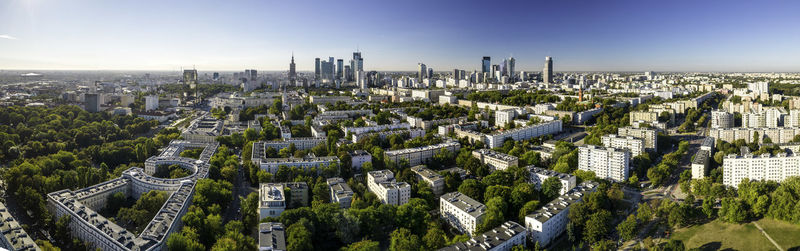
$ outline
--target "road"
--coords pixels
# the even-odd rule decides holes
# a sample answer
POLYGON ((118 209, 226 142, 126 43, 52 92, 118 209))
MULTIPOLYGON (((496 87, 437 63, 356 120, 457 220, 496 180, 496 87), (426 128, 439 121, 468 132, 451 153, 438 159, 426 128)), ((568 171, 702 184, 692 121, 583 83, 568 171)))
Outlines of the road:
MULTIPOLYGON (((228 221, 235 220, 241 220, 241 203, 240 196, 245 197, 254 190, 250 186, 250 182, 245 178, 242 167, 241 162, 240 164, 239 170, 237 173, 236 181, 233 185, 233 199, 227 208, 223 216, 223 220, 227 223, 228 221)), ((241 156, 238 157, 241 159, 241 156)))

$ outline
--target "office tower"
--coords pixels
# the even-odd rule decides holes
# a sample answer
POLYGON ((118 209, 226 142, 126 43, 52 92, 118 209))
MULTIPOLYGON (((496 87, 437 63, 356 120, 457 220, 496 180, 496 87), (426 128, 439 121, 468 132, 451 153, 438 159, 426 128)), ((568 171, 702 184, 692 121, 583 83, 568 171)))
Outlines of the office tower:
POLYGON ((418 63, 418 73, 417 77, 420 81, 425 78, 426 78, 427 73, 427 69, 425 64, 421 63, 418 63))
POLYGON ((543 71, 542 78, 543 76, 543 82, 546 83, 552 83, 553 78, 553 74, 552 70, 553 70, 552 60, 550 56, 547 56, 546 59, 545 65, 543 71))
POLYGON ((490 75, 492 78, 499 79, 500 75, 500 69, 499 65, 492 65, 490 75))
POLYGON ((88 93, 86 94, 85 95, 85 110, 89 112, 99 112, 100 110, 100 98, 99 94, 93 93, 90 94, 88 93))
POLYGON ((251 71, 250 69, 246 69, 244 73, 244 78, 251 79, 251 71))
POLYGON ((482 73, 485 73, 490 72, 491 68, 491 58, 487 56, 484 56, 482 60, 482 73))
POLYGON ((350 65, 346 65, 344 70, 344 74, 347 81, 352 81, 352 77, 351 76, 353 75, 351 66, 350 65))
POLYGON ((508 60, 508 75, 510 79, 515 79, 515 59, 512 57, 511 56, 508 60))
POLYGON ((290 83, 292 86, 295 85, 296 81, 296 67, 293 54, 292 53, 291 63, 290 61, 289 70, 289 79, 290 83))
POLYGON ((335 78, 335 61, 333 57, 329 57, 328 64, 328 74, 327 78, 331 80, 335 78))
POLYGON ((500 77, 504 76, 508 76, 508 60, 506 59, 504 59, 502 63, 501 65, 500 63, 500 69, 499 69, 501 73, 500 77))
POLYGON ((429 79, 433 77, 433 72, 434 72, 433 68, 428 68, 427 77, 428 79, 429 77, 429 79))
POLYGON ((258 70, 252 69, 250 71, 250 80, 254 81, 257 80, 258 76, 257 71, 258 70))
POLYGON ((366 76, 365 72, 361 71, 356 71, 355 73, 355 77, 357 82, 357 86, 363 90, 367 90, 368 89, 368 85, 366 81, 366 76))
POLYGON ((457 81, 461 79, 460 70, 456 69, 454 69, 454 74, 453 78, 457 81))
POLYGON ((320 63, 320 58, 315 58, 315 79, 319 79, 320 77, 320 73, 321 67, 320 63))
POLYGON ((464 70, 460 70, 460 73, 461 79, 466 79, 466 71, 464 70))
POLYGON ((336 64, 336 78, 340 80, 343 79, 343 59, 337 59, 336 64))
POLYGON ((219 80, 219 74, 218 72, 214 72, 213 75, 213 80, 219 80))

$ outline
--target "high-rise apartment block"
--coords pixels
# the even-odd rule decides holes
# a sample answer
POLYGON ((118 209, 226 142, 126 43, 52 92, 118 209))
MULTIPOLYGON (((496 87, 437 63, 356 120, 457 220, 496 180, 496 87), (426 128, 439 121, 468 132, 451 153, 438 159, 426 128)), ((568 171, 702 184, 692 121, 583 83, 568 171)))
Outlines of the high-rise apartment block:
POLYGON ((380 170, 376 171, 372 171, 368 173, 367 181, 368 189, 375 194, 381 201, 383 203, 398 206, 409 202, 410 196, 410 185, 405 182, 398 182, 395 180, 393 172, 389 170, 380 170))
POLYGON ((441 218, 445 220, 450 225, 455 229, 462 233, 472 236, 477 226, 480 224, 487 209, 485 205, 459 192, 452 192, 442 195, 440 198, 440 207, 439 209, 441 218))
POLYGON ((622 149, 609 148, 591 145, 587 145, 579 147, 578 169, 586 171, 593 171, 598 178, 607 179, 618 182, 625 182, 628 178, 629 165, 631 157, 630 150, 622 149))
POLYGON ((630 136, 621 137, 614 134, 606 135, 601 137, 602 142, 603 146, 608 147, 622 149, 627 149, 631 151, 631 156, 634 157, 639 155, 644 152, 644 140, 642 139, 630 136))

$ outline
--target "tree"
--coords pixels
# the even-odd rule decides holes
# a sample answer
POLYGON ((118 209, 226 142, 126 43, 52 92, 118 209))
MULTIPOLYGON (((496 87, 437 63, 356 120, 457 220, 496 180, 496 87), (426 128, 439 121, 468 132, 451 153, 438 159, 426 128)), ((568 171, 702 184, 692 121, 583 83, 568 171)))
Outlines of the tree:
POLYGON ((702 206, 702 212, 709 218, 711 218, 713 216, 714 212, 714 203, 715 199, 710 197, 706 197, 703 201, 702 206))
POLYGON ((174 233, 170 235, 167 241, 167 246, 169 250, 180 251, 201 251, 205 250, 205 246, 201 243, 197 241, 199 237, 195 231, 195 230, 190 227, 184 227, 181 232, 174 233))
POLYGON ((495 185, 487 187, 486 191, 484 194, 483 198, 487 201, 493 198, 498 197, 503 198, 501 199, 506 200, 510 197, 511 190, 509 187, 500 185, 495 185))
POLYGON ((541 187, 542 194, 547 198, 545 201, 548 201, 559 196, 562 185, 560 180, 558 179, 560 178, 553 176, 555 177, 550 177, 546 179, 545 180, 542 184, 541 187))
POLYGON ((312 240, 312 234, 303 224, 298 222, 289 226, 286 231, 287 235, 286 244, 288 250, 298 250, 309 251, 313 250, 312 240))
POLYGON ((663 249, 665 251, 684 251, 685 249, 685 247, 682 241, 674 239, 670 239, 666 244, 663 249))
POLYGON ((746 207, 747 206, 742 200, 734 198, 723 198, 721 207, 718 213, 721 220, 732 223, 739 223, 743 222, 747 219, 748 215, 747 216, 748 211, 746 207))
POLYGON ((617 230, 621 239, 624 240, 631 240, 636 237, 637 231, 638 231, 636 218, 635 216, 631 214, 622 222, 617 226, 617 230))
POLYGON ((591 249, 594 251, 609 251, 616 250, 616 247, 614 242, 610 240, 606 239, 604 239, 597 242, 591 244, 591 249))
POLYGON ((403 228, 399 228, 390 234, 391 240, 389 250, 394 251, 414 250, 418 250, 423 246, 418 236, 414 235, 407 229, 403 228))
POLYGON ((536 211, 539 207, 539 201, 534 200, 532 201, 526 202, 520 210, 519 209, 518 219, 520 222, 524 222, 527 215, 531 214, 536 211))
POLYGON ((610 212, 602 210, 591 215, 586 223, 584 233, 583 232, 584 240, 588 243, 594 243, 601 240, 610 232, 610 228, 609 223, 612 218, 610 212))
POLYGON ((423 234, 425 231, 426 225, 430 220, 429 208, 424 200, 417 198, 411 198, 408 203, 402 205, 397 208, 396 217, 399 226, 407 229, 415 234, 423 234))
POLYGON ((484 185, 480 182, 474 179, 467 179, 458 187, 458 191, 463 194, 477 201, 483 201, 484 185))
POLYGON ((425 246, 428 250, 437 250, 445 246, 447 239, 444 231, 438 227, 431 227, 423 237, 423 241, 425 246))
POLYGON ((356 242, 342 248, 342 250, 347 251, 380 251, 380 243, 375 241, 369 240, 361 240, 363 241, 356 242))

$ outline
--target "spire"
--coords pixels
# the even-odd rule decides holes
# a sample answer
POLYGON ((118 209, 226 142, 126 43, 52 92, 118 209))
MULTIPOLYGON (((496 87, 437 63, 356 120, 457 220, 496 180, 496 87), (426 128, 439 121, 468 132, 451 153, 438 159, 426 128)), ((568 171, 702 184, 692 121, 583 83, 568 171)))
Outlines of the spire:
POLYGON ((294 59, 293 50, 292 53, 291 62, 294 63, 294 59))

